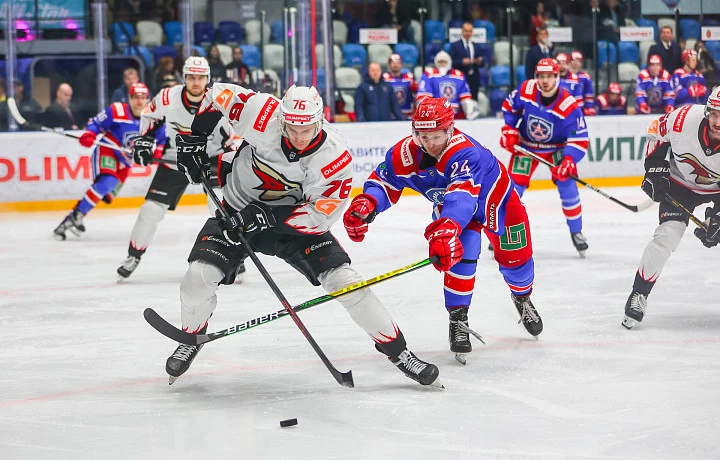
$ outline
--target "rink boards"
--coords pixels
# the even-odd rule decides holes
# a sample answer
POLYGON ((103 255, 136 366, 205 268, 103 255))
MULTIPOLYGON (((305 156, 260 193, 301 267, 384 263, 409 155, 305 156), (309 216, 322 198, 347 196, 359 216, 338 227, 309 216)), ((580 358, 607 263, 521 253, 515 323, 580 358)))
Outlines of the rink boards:
MULTIPOLYGON (((80 146, 76 140, 60 135, 40 132, 0 133, 0 211, 28 211, 62 209, 68 208, 84 194, 92 179, 91 149, 80 146)), ((587 157, 578 165, 579 175, 596 187, 619 185, 628 186, 639 185, 643 171, 643 153, 645 146, 645 128, 655 116, 609 116, 586 118, 591 139, 587 157)), ((354 189, 360 189, 364 180, 384 157, 387 150, 395 143, 410 133, 410 122, 379 122, 375 123, 343 123, 335 125, 344 136, 354 159, 354 189)), ((504 121, 498 118, 471 121, 459 120, 456 127, 486 145, 507 165, 510 155, 499 146, 500 131, 504 121)), ((132 207, 141 205, 155 168, 135 166, 113 206, 132 207)), ((190 186, 180 203, 185 204, 204 204, 205 199, 199 186, 190 186)), ((551 186, 549 171, 541 165, 534 176, 533 188, 546 188, 551 186)))

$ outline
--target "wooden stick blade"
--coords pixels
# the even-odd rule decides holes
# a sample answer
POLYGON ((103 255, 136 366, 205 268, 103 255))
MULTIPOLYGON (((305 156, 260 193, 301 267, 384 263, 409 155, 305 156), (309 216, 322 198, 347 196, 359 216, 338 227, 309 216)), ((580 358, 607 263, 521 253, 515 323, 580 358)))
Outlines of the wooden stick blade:
POLYGON ((26 125, 27 121, 21 114, 18 109, 16 101, 14 97, 8 97, 7 100, 8 109, 15 120, 19 125, 26 125))

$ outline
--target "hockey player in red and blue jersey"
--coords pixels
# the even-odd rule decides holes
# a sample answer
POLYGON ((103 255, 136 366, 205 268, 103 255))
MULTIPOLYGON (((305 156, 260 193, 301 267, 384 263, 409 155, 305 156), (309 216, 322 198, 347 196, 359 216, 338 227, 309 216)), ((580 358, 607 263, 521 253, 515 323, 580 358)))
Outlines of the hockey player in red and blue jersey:
POLYGON ((419 84, 416 100, 416 106, 423 98, 443 98, 449 101, 456 119, 466 119, 473 120, 479 116, 477 105, 473 99, 463 72, 452 68, 452 60, 447 52, 441 51, 436 54, 434 60, 436 67, 424 73, 419 84))
MULTIPOLYGON (((54 236, 60 240, 65 240, 67 230, 78 236, 86 230, 82 218, 102 200, 109 204, 114 198, 127 177, 133 163, 132 158, 121 151, 103 146, 97 146, 92 155, 93 183, 70 213, 54 230, 54 236)), ((87 129, 79 138, 80 144, 85 147, 91 147, 96 144, 96 139, 100 134, 104 144, 114 144, 121 148, 129 148, 139 133, 139 122, 141 114, 148 102, 149 90, 144 83, 135 83, 128 89, 129 102, 112 104, 89 120, 87 129)), ((165 141, 164 129, 156 135, 160 149, 165 141)))
POLYGON ((693 104, 705 104, 707 97, 707 88, 705 79, 702 73, 697 70, 698 56, 696 51, 692 50, 685 50, 681 56, 684 66, 675 70, 672 76, 671 82, 675 95, 675 108, 693 104))
POLYGON ((413 95, 418 89, 418 85, 412 73, 402 71, 402 59, 400 55, 396 54, 392 54, 388 60, 388 71, 382 74, 383 80, 390 84, 399 106, 404 114, 409 118, 412 113, 414 96, 413 95))
POLYGON ((596 100, 597 108, 597 115, 627 115, 626 99, 622 94, 622 88, 620 84, 616 82, 613 82, 608 85, 607 93, 600 94, 596 100))
POLYGON ((583 256, 588 247, 587 241, 582 233, 582 215, 581 202, 576 182, 569 177, 577 174, 576 164, 585 156, 589 143, 585 119, 573 96, 563 89, 558 87, 559 73, 559 65, 554 59, 544 58, 537 65, 535 71, 535 79, 525 81, 505 99, 502 109, 506 125, 502 128, 500 145, 511 153, 509 172, 520 195, 529 187, 531 177, 539 162, 516 151, 514 146, 519 145, 530 151, 539 155, 556 165, 552 170, 552 178, 559 192, 563 210, 575 249, 583 256))
POLYGON ((579 107, 583 108, 583 86, 579 79, 578 75, 569 70, 568 65, 568 57, 566 53, 559 53, 555 56, 559 66, 559 87, 564 89, 575 98, 579 107))
POLYGON ((582 70, 583 60, 583 54, 579 51, 576 50, 571 52, 569 65, 570 71, 577 75, 581 85, 581 92, 583 96, 583 102, 581 105, 583 113, 586 116, 596 115, 595 101, 595 97, 592 78, 588 73, 582 70))
POLYGON ((648 66, 640 72, 637 79, 635 95, 636 99, 636 109, 638 113, 648 114, 653 113, 669 113, 674 109, 675 101, 675 93, 670 82, 671 78, 670 73, 662 68, 662 60, 659 55, 653 55, 648 57, 648 66))
POLYGON ((535 337, 542 332, 543 324, 530 299, 534 278, 534 266, 530 228, 526 211, 505 168, 489 150, 471 137, 454 128, 454 115, 449 102, 441 98, 426 98, 419 103, 412 120, 412 136, 406 137, 389 149, 384 160, 364 183, 364 193, 355 197, 344 215, 344 224, 349 237, 356 242, 362 241, 376 215, 387 210, 398 201, 405 188, 417 191, 434 204, 433 222, 425 229, 430 258, 437 257, 434 266, 444 273, 445 306, 450 316, 449 337, 451 351, 457 354, 458 361, 465 363, 464 355, 472 350, 467 316, 474 289, 477 260, 481 250, 481 234, 484 229, 492 245, 499 269, 511 291, 512 299, 527 331, 535 337))

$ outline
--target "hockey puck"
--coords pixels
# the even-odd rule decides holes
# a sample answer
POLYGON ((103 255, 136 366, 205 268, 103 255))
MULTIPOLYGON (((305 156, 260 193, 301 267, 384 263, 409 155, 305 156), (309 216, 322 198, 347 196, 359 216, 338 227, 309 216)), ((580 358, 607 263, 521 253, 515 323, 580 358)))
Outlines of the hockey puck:
POLYGON ((298 422, 297 418, 291 418, 293 419, 289 419, 281 421, 280 422, 280 426, 283 427, 288 427, 293 426, 298 424, 298 422))

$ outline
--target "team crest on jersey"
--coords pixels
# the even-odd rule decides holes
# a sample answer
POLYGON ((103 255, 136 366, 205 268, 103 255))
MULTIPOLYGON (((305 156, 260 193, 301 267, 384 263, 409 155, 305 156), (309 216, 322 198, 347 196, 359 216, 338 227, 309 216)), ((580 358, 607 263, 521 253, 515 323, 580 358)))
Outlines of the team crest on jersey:
POLYGON ((441 96, 447 100, 453 100, 456 96, 457 93, 455 83, 451 81, 442 81, 440 84, 440 92, 441 96))
POLYGON ((302 194, 302 187, 300 183, 291 181, 270 166, 262 162, 255 156, 253 156, 252 163, 252 170, 256 176, 262 183, 258 186, 254 187, 255 190, 263 190, 259 197, 262 201, 276 201, 285 198, 291 198, 297 203, 301 202, 302 194))
POLYGON ((395 96, 398 102, 399 106, 401 106, 401 107, 406 103, 407 99, 406 89, 405 88, 400 86, 395 86, 394 89, 395 96))
POLYGON ((171 124, 175 130, 180 134, 191 134, 191 127, 186 127, 177 122, 169 122, 170 126, 171 124))
POLYGON ((430 188, 424 192, 425 195, 429 200, 438 205, 444 203, 444 198, 445 188, 430 188))
POLYGON ((527 125, 527 133, 532 140, 538 142, 547 142, 553 137, 553 123, 533 115, 529 115, 527 125))
POLYGON ((647 102, 651 107, 660 105, 662 103, 663 97, 660 87, 656 86, 652 86, 646 89, 647 98, 647 102))
POLYGON ((680 162, 690 165, 694 170, 689 173, 696 176, 695 179, 695 183, 701 185, 711 185, 720 183, 720 174, 714 172, 706 168, 695 156, 690 153, 685 153, 683 154, 676 155, 680 162))

